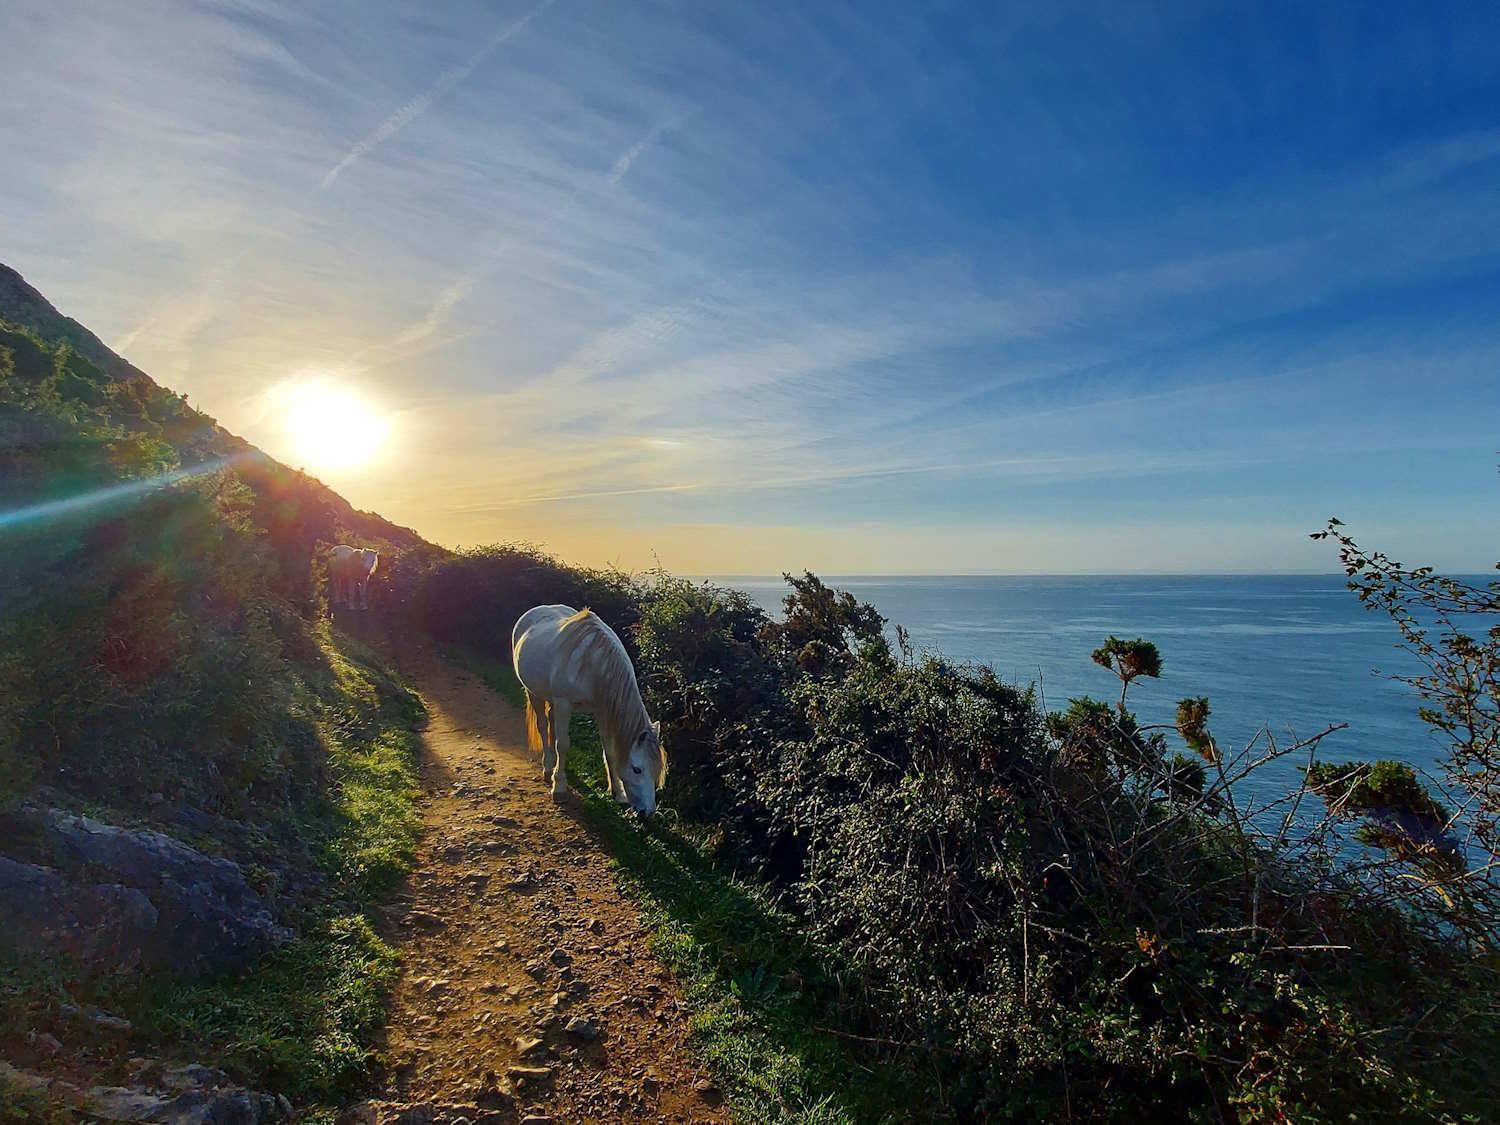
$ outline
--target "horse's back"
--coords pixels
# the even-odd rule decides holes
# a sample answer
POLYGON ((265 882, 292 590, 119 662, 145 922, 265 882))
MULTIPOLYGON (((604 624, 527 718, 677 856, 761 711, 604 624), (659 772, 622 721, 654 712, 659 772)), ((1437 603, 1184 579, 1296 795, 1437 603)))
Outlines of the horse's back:
POLYGON ((512 650, 514 671, 528 692, 550 697, 551 674, 562 622, 576 615, 577 611, 566 605, 554 604, 534 607, 522 614, 515 624, 512 634, 512 650))
POLYGON ((347 544, 338 544, 327 550, 327 557, 330 567, 368 575, 373 574, 378 564, 379 555, 377 551, 367 548, 360 548, 347 544))
POLYGON ((520 616, 513 627, 512 638, 513 651, 518 647, 523 636, 533 627, 544 622, 559 622, 576 615, 577 611, 567 605, 553 604, 533 607, 520 616))

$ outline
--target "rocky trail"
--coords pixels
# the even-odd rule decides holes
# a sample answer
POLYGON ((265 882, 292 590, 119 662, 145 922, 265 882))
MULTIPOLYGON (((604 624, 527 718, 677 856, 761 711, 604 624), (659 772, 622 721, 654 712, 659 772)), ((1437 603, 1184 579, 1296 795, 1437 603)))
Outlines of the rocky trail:
POLYGON ((651 957, 638 912, 619 890, 601 845, 592 835, 572 799, 555 804, 540 780, 540 763, 526 749, 523 716, 477 677, 445 661, 431 649, 395 647, 389 654, 430 709, 424 738, 424 838, 410 877, 385 910, 385 935, 403 954, 402 978, 393 995, 383 1050, 389 1069, 388 1088, 359 1108, 356 1116, 368 1122, 654 1121, 727 1121, 717 1090, 688 1047, 689 1014, 667 972, 651 957))

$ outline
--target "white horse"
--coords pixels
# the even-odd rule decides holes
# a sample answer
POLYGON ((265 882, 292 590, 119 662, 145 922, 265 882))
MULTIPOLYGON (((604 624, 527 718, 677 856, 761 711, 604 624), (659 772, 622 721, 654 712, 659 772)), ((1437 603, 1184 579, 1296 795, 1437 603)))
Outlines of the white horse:
POLYGON ((358 548, 340 543, 328 552, 328 569, 332 590, 333 604, 368 609, 368 589, 370 580, 378 565, 379 555, 374 549, 358 548))
POLYGON ((577 611, 565 605, 543 605, 523 613, 512 631, 513 666, 526 694, 528 745, 542 753, 543 774, 555 798, 567 793, 565 766, 569 742, 568 727, 571 707, 593 712, 601 737, 606 778, 612 797, 646 817, 652 814, 668 768, 661 742, 659 722, 652 722, 640 694, 635 673, 624 646, 612 629, 590 610, 577 611))

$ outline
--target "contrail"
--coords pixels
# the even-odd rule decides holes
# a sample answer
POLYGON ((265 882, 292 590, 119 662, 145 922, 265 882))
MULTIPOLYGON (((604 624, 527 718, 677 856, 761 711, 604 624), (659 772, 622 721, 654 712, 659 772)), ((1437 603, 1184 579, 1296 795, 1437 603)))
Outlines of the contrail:
POLYGON ((556 0, 545 0, 538 7, 493 35, 480 49, 463 64, 443 73, 430 88, 401 107, 372 132, 353 146, 324 176, 319 186, 319 192, 328 189, 342 173, 374 149, 395 135, 420 116, 435 102, 465 80, 502 45, 520 33, 536 17, 552 5, 556 0))
MULTIPOLYGON (((450 317, 454 309, 466 300, 477 286, 496 271, 503 251, 514 243, 516 236, 508 235, 485 254, 481 264, 462 275, 442 290, 423 319, 410 325, 384 345, 368 345, 360 354, 379 348, 401 348, 419 343, 434 334, 450 317)), ((668 131, 681 123, 681 116, 656 124, 640 139, 618 157, 602 181, 607 189, 615 188, 638 159, 668 131)), ((533 233, 538 236, 561 224, 591 189, 587 185, 574 188, 554 212, 539 224, 533 233)))
POLYGON ((132 500, 157 490, 192 478, 211 474, 229 466, 237 460, 239 456, 230 456, 192 466, 183 467, 150 477, 100 488, 72 496, 0 512, 0 532, 23 524, 70 515, 123 500, 132 500))

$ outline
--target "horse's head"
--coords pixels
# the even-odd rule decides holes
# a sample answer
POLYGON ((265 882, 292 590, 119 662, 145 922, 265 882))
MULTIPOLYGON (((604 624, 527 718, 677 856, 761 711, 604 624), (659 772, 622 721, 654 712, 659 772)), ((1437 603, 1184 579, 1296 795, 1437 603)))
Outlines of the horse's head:
POLYGON ((637 734, 631 744, 622 779, 628 803, 641 816, 651 816, 656 808, 658 791, 664 784, 666 773, 666 757, 661 743, 660 722, 656 721, 637 734))

